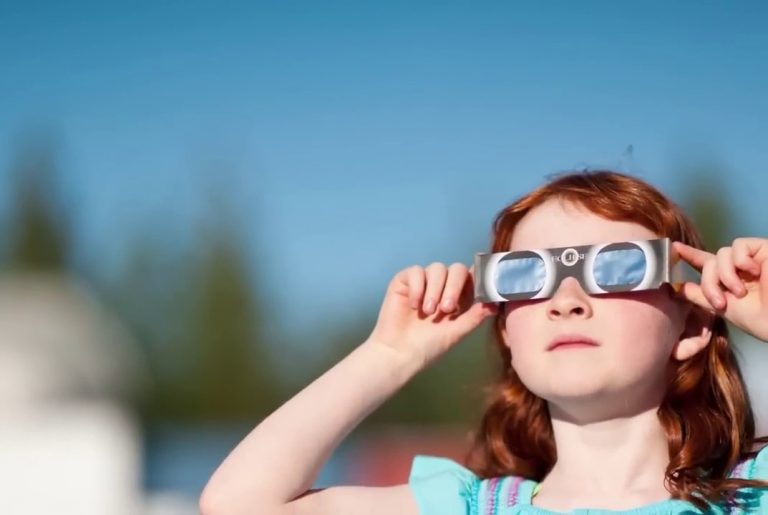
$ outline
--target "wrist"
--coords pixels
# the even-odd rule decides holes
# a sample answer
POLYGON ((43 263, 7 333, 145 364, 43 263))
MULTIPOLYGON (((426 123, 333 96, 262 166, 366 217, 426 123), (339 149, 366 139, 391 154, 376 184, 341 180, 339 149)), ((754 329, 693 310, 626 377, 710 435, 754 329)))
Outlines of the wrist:
POLYGON ((423 370, 426 366, 425 360, 420 356, 415 353, 406 353, 396 349, 391 346, 371 338, 368 338, 361 346, 362 350, 369 353, 377 368, 383 367, 391 371, 394 378, 402 385, 423 370))

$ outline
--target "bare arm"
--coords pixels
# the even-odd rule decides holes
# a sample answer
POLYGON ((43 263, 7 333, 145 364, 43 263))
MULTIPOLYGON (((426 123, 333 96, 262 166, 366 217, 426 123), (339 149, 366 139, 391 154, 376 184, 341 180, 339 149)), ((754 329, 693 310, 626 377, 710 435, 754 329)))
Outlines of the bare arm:
POLYGON ((471 303, 471 286, 466 268, 453 266, 450 270, 434 266, 425 270, 416 267, 403 271, 393 279, 383 303, 377 324, 369 339, 264 420, 236 447, 218 468, 206 486, 200 501, 201 511, 206 515, 285 514, 342 515, 346 513, 381 515, 394 513, 417 514, 416 503, 407 485, 386 488, 338 487, 302 495, 311 487, 321 467, 339 444, 362 420, 418 373, 492 313, 492 308, 471 303), (425 308, 429 298, 435 306, 441 299, 452 298, 454 307, 446 312, 425 308))
POLYGON ((307 496, 293 502, 297 509, 279 511, 278 507, 299 496, 311 487, 320 469, 333 451, 356 425, 408 381, 418 370, 417 364, 404 359, 389 347, 371 342, 366 342, 279 408, 254 429, 223 462, 206 487, 201 505, 214 511, 217 506, 226 507, 226 514, 254 513, 256 505, 269 505, 277 513, 318 512, 318 503, 328 499, 331 490, 307 496))

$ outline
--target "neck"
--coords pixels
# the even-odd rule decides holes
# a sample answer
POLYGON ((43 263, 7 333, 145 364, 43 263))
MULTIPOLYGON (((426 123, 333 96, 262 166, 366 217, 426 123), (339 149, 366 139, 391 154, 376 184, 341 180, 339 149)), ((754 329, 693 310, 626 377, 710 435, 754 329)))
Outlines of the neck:
POLYGON ((633 493, 642 497, 655 497, 664 496, 663 480, 669 460, 668 440, 657 415, 658 406, 643 411, 614 418, 585 421, 575 421, 550 403, 550 410, 558 459, 547 477, 542 483, 542 487, 549 485, 552 491, 570 492, 583 497, 586 492, 598 497, 620 496, 624 493, 633 493))

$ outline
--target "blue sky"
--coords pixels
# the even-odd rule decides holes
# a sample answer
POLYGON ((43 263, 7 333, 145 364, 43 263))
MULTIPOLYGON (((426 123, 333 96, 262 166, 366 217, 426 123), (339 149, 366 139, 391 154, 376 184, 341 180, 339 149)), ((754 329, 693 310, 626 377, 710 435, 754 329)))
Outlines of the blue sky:
POLYGON ((409 264, 470 259, 477 246, 485 245, 493 213, 552 173, 576 167, 624 166, 680 200, 684 195, 680 167, 700 161, 721 163, 728 171, 723 194, 738 202, 741 233, 766 235, 765 200, 768 196, 765 150, 768 122, 768 6, 760 2, 306 2, 211 3, 205 2, 135 2, 119 8, 101 3, 0 5, 0 169, 5 176, 19 136, 34 127, 50 127, 58 137, 66 191, 72 202, 82 258, 109 267, 120 260, 138 234, 184 244, 193 240, 211 207, 208 192, 222 190, 229 193, 255 265, 278 309, 291 307, 289 319, 309 326, 335 314, 346 315, 378 300, 390 275, 409 264), (628 144, 635 148, 632 162, 621 159, 628 144))

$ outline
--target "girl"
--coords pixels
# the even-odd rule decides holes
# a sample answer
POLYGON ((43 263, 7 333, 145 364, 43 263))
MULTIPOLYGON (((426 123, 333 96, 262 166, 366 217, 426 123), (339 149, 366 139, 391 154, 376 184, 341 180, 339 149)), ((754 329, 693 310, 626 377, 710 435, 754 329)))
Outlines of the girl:
POLYGON ((768 451, 756 448, 768 440, 755 438, 754 416, 727 336, 725 318, 761 340, 768 340, 768 239, 742 238, 712 254, 702 250, 699 235, 679 208, 651 186, 635 178, 611 172, 586 172, 561 176, 500 211, 493 227, 492 252, 572 246, 668 237, 681 257, 702 272, 700 283, 689 282, 676 292, 668 286, 640 292, 588 295, 572 276, 562 280, 550 298, 494 304, 473 303, 473 273, 461 264, 412 267, 399 272, 389 284, 375 327, 365 343, 259 424, 218 467, 199 502, 203 515, 273 514, 438 515, 597 513, 678 514, 746 512, 768 514, 768 451), (407 484, 384 488, 337 487, 307 492, 323 464, 345 436, 368 414, 490 316, 502 369, 465 466, 446 459, 417 455, 407 484))

